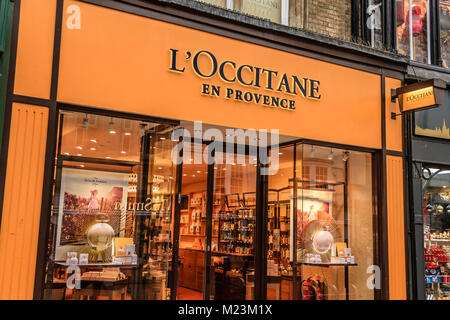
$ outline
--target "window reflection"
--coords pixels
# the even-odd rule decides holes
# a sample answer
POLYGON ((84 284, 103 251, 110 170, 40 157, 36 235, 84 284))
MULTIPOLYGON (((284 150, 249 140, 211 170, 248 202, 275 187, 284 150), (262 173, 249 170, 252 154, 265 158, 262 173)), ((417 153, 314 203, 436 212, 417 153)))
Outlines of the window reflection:
POLYGON ((425 63, 429 63, 428 26, 428 6, 429 4, 427 0, 397 0, 397 48, 400 54, 408 56, 413 60, 425 63))

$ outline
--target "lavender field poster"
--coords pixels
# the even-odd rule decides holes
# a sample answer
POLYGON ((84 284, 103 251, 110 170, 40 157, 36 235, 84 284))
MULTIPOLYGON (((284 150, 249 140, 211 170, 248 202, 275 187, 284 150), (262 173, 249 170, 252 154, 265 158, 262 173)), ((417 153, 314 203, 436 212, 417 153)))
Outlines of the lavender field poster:
POLYGON ((120 208, 126 208, 127 198, 128 174, 102 171, 87 170, 67 168, 62 168, 62 174, 59 206, 58 210, 57 249, 57 258, 64 259, 65 252, 76 246, 86 244, 86 233, 89 227, 94 224, 100 219, 106 219, 115 231, 116 236, 120 236, 125 218, 120 208))

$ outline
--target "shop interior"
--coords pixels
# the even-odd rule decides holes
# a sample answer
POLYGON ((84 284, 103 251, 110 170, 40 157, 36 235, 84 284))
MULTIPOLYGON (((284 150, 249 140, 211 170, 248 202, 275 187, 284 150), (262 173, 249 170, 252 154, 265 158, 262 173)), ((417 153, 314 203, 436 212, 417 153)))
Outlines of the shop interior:
POLYGON ((442 167, 432 166, 423 168, 423 181, 424 235, 425 279, 427 300, 450 300, 450 168, 442 167))
MULTIPOLYGON (((257 219, 258 154, 250 137, 244 149, 215 149, 210 164, 200 160, 210 151, 214 138, 201 143, 183 142, 183 162, 179 166, 172 161, 173 148, 180 145, 171 133, 178 128, 195 133, 194 125, 186 121, 179 124, 135 120, 64 110, 60 116, 60 132, 55 172, 55 186, 51 221, 45 295, 46 299, 148 299, 153 300, 180 299, 252 300, 255 296, 255 267, 255 249, 265 250, 266 271, 265 280, 267 300, 318 300, 375 299, 374 289, 367 286, 367 267, 377 263, 375 240, 377 231, 376 208, 373 202, 372 153, 307 144, 282 135, 279 141, 280 148, 270 148, 279 160, 277 170, 267 177, 267 206, 263 210, 264 219, 257 219), (258 244, 254 233, 259 223, 264 225, 266 244, 258 244), (178 213, 174 196, 177 186, 182 189, 178 213), (178 261, 178 270, 172 270, 172 260, 178 261), (178 247, 174 248, 174 236, 178 237, 178 247)), ((227 128, 213 126, 226 137, 227 128)))

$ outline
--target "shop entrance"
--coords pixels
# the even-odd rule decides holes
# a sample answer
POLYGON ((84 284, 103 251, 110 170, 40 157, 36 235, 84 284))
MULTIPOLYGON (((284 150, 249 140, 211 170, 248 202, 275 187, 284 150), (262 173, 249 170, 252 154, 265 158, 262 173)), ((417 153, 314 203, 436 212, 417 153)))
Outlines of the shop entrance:
POLYGON ((233 148, 235 152, 216 152, 212 144, 207 142, 200 144, 190 143, 185 154, 182 166, 181 201, 179 216, 179 259, 177 299, 221 299, 246 300, 253 299, 254 295, 256 209, 257 155, 250 152, 248 148, 242 148, 243 152, 233 148), (202 163, 197 163, 196 159, 202 159, 202 163))

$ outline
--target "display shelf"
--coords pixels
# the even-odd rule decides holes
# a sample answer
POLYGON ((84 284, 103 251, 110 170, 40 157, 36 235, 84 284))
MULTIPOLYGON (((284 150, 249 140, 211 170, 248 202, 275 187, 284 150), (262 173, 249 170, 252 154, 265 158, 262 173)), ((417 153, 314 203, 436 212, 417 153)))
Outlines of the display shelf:
POLYGON ((301 262, 297 262, 297 265, 301 265, 316 266, 325 267, 342 266, 356 266, 359 264, 353 264, 335 263, 311 263, 301 262))
MULTIPOLYGON (((127 264, 109 263, 91 263, 87 264, 77 264, 75 265, 81 268, 84 267, 99 268, 118 267, 136 267, 139 265, 137 264, 127 264)), ((56 265, 59 265, 64 267, 68 267, 70 265, 65 262, 55 262, 56 265)))

